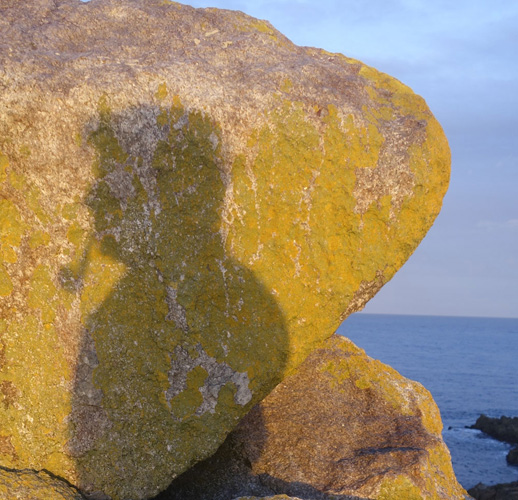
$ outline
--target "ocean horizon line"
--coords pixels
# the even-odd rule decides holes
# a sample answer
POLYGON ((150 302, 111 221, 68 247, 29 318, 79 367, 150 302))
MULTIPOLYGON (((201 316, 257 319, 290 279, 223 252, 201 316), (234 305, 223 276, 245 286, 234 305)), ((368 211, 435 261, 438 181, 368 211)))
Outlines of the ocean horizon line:
POLYGON ((385 316, 414 317, 441 318, 456 318, 460 319, 464 318, 469 319, 486 319, 509 320, 518 320, 518 316, 512 317, 506 316, 502 317, 498 316, 472 316, 460 314, 422 314, 400 313, 380 313, 366 312, 361 311, 352 313, 349 317, 353 315, 368 316, 385 316))

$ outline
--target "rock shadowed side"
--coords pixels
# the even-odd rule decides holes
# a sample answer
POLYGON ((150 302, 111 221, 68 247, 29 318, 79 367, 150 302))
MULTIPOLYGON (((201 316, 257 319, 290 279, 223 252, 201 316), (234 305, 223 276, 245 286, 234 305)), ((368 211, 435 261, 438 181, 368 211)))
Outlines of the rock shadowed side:
POLYGON ((213 454, 241 418, 334 331, 346 315, 360 308, 408 259, 437 216, 448 184, 450 157, 445 134, 422 99, 397 80, 342 55, 294 45, 268 23, 237 12, 194 8, 162 0, 33 0, 0 0, 0 433, 0 465, 14 469, 48 470, 90 494, 118 499, 153 497, 193 464, 213 454))
POLYGON ((293 495, 306 500, 343 499, 355 497, 385 500, 418 499, 464 499, 467 495, 455 478, 449 453, 441 437, 442 425, 438 409, 429 393, 419 384, 406 379, 389 367, 371 358, 349 341, 335 335, 311 354, 294 375, 287 378, 244 418, 215 455, 176 479, 159 500, 221 500, 232 497, 241 488, 242 494, 255 495, 259 492, 293 495))

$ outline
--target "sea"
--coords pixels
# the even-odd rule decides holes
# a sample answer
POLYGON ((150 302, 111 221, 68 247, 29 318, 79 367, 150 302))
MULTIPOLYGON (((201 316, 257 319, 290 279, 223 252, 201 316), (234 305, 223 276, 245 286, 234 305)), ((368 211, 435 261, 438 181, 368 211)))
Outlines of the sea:
POLYGON ((506 455, 511 446, 493 439, 479 431, 467 428, 482 414, 492 417, 508 416, 518 418, 518 319, 390 315, 357 313, 352 315, 343 322, 337 333, 348 337, 371 357, 390 365, 406 377, 421 383, 431 392, 440 410, 444 426, 443 437, 450 451, 454 470, 458 480, 466 490, 481 482, 488 485, 518 481, 518 466, 509 466, 506 461, 506 455))

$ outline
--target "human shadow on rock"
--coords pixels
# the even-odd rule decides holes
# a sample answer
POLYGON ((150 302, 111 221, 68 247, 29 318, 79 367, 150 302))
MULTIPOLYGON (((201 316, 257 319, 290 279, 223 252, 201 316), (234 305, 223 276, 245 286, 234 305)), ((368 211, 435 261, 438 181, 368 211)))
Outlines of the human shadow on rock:
POLYGON ((280 381, 289 347, 283 315, 269 291, 244 264, 235 260, 226 247, 223 213, 231 167, 223 162, 220 127, 201 111, 184 108, 176 97, 169 105, 134 106, 116 113, 110 110, 108 97, 99 102, 99 115, 88 124, 85 134, 95 153, 94 180, 84 200, 94 223, 69 264, 60 271, 61 284, 78 301, 81 314, 81 334, 75 377, 67 453, 75 458, 79 489, 95 497, 148 498, 163 490, 175 476, 215 451, 242 415, 280 381))

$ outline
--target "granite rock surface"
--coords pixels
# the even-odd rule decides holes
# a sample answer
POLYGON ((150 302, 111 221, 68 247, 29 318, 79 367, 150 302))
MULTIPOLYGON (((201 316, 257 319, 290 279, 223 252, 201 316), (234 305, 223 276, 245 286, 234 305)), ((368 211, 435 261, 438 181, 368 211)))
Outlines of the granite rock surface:
POLYGON ((386 365, 369 357, 351 342, 335 335, 312 352, 296 373, 288 377, 245 417, 214 456, 176 479, 160 500, 223 500, 240 494, 286 494, 312 500, 345 500, 354 497, 385 500, 420 499, 449 500, 466 498, 466 493, 456 480, 452 467, 449 452, 441 437, 442 424, 439 411, 428 391, 416 382, 408 380, 386 365))
POLYGON ((0 0, 0 402, 0 465, 13 469, 48 470, 90 494, 118 499, 152 497, 193 464, 211 455, 244 414, 302 362, 309 352, 334 331, 346 315, 361 308, 409 257, 436 218, 448 183, 450 158, 447 140, 422 98, 400 82, 355 60, 318 49, 297 47, 269 24, 237 12, 193 8, 165 0, 33 0, 0 0))

